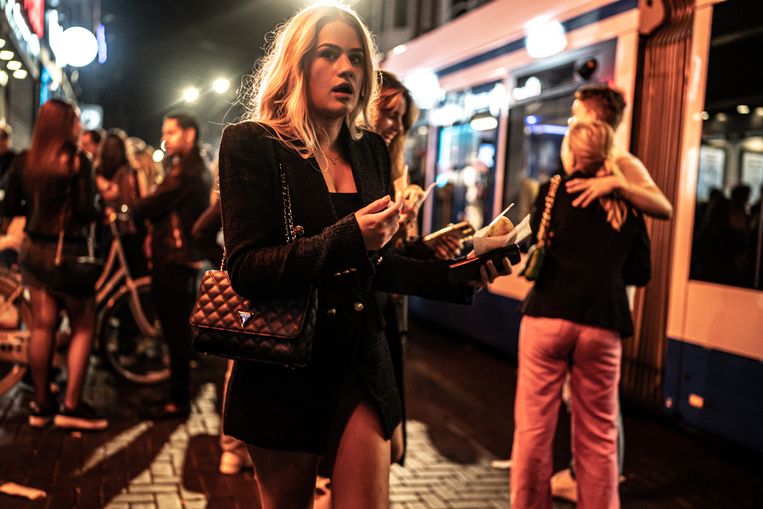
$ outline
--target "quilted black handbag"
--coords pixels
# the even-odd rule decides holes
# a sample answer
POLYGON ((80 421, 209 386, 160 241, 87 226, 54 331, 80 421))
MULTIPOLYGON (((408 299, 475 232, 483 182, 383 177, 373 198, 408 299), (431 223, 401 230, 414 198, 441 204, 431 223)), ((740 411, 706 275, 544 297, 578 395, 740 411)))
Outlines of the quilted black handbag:
MULTIPOLYGON (((317 292, 312 288, 304 295, 293 297, 246 299, 236 293, 224 268, 225 260, 224 254, 221 270, 208 270, 204 276, 190 320, 194 333, 194 348, 202 353, 243 361, 261 362, 294 368, 307 366, 311 356, 317 312, 317 292)), ((294 242, 293 223, 289 190, 284 169, 279 163, 286 243, 294 242)))

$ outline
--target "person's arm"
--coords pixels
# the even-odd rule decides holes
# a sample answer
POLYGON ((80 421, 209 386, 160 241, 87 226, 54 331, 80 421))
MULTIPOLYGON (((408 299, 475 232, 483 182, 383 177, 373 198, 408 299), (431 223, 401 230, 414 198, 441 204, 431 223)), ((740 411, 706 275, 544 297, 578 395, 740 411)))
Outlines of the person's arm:
POLYGON ((187 184, 179 171, 170 171, 167 176, 151 195, 137 201, 134 206, 133 215, 136 220, 149 219, 149 220, 159 218, 168 214, 177 208, 182 201, 190 194, 192 190, 187 184))
POLYGON ((73 156, 77 158, 79 168, 75 183, 77 187, 74 197, 74 214, 79 221, 84 224, 99 220, 101 216, 101 210, 100 197, 96 189, 95 178, 92 165, 89 159, 83 154, 79 153, 73 156))
POLYGON ((191 234, 194 245, 210 262, 216 266, 220 266, 222 259, 224 255, 222 247, 218 244, 217 239, 218 234, 222 228, 222 222, 220 200, 218 199, 198 218, 193 227, 191 234))
POLYGON ((616 192, 644 213, 659 219, 671 219, 673 212, 673 206, 652 179, 647 169, 639 159, 629 153, 624 153, 617 158, 616 162, 620 172, 612 175, 587 179, 572 179, 567 182, 566 188, 569 193, 581 193, 573 202, 573 206, 585 207, 600 197, 616 192))
POLYGON ((372 271, 361 231, 354 213, 342 218, 316 235, 297 238, 291 243, 285 246, 282 204, 278 169, 272 139, 252 125, 244 123, 227 127, 223 133, 220 150, 219 178, 224 237, 227 255, 227 268, 234 290, 245 296, 284 294, 293 293, 334 274, 352 267, 365 277, 372 271))
POLYGON ((24 230, 26 223, 26 218, 22 216, 17 216, 11 220, 5 235, 0 236, 0 251, 8 249, 18 252, 22 243, 24 234, 24 230))

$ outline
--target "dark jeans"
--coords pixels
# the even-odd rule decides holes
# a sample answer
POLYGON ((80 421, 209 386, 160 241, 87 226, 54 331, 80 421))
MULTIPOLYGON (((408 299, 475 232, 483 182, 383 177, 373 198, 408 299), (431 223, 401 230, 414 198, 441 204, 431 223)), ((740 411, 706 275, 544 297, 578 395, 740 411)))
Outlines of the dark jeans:
POLYGON ((192 334, 189 323, 189 319, 196 298, 198 270, 186 267, 173 265, 158 265, 153 267, 151 289, 152 295, 165 340, 169 349, 171 374, 170 387, 170 400, 179 405, 187 405, 190 401, 190 363, 192 355, 192 334))

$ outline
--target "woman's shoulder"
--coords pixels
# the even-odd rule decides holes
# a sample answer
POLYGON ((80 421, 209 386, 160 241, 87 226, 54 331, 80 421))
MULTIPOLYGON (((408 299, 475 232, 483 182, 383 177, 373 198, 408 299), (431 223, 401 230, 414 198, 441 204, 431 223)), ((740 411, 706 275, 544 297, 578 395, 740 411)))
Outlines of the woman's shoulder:
POLYGON ((248 141, 259 141, 267 139, 272 139, 274 132, 271 128, 262 122, 252 121, 243 121, 236 123, 230 124, 225 127, 223 131, 223 138, 230 138, 245 139, 248 141))

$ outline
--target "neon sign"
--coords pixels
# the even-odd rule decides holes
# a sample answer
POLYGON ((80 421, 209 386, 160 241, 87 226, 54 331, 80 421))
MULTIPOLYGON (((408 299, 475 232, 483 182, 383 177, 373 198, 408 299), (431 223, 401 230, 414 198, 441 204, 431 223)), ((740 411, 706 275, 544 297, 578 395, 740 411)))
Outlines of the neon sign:
POLYGON ((36 35, 41 39, 44 35, 44 0, 24 0, 24 8, 27 14, 27 18, 32 29, 36 35))
MULTIPOLYGON (((31 30, 22 12, 22 7, 17 0, 6 0, 0 1, 10 26, 15 36, 24 43, 29 54, 35 59, 39 58, 40 50, 40 43, 39 39, 31 30)), ((43 0, 39 0, 41 4, 43 0)))

